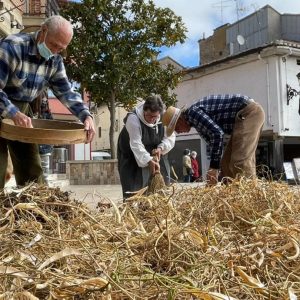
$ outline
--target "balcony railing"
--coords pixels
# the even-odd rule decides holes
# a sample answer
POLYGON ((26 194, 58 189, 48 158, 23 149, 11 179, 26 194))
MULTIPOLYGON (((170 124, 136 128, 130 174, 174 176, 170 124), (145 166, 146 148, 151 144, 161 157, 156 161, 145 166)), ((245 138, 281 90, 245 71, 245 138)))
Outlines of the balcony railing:
POLYGON ((13 29, 17 29, 29 32, 28 30, 36 30, 37 27, 39 27, 41 22, 46 18, 53 15, 59 14, 60 7, 61 7, 69 1, 67 0, 10 0, 9 3, 2 0, 0 0, 0 37, 5 36, 12 33, 9 28, 13 29))
POLYGON ((31 16, 41 16, 48 17, 52 15, 58 14, 59 10, 59 5, 57 0, 27 0, 27 1, 24 7, 24 16, 28 17, 31 16))

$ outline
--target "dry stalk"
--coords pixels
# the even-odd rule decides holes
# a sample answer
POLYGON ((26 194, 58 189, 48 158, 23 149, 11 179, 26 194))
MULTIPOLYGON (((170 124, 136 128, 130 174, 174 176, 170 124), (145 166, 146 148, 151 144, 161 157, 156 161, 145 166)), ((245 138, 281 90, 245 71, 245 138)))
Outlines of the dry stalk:
POLYGON ((300 253, 299 249, 300 233, 300 195, 298 191, 282 183, 269 181, 253 181, 242 178, 228 185, 200 188, 167 188, 163 193, 146 196, 136 195, 120 206, 110 201, 110 205, 98 211, 91 211, 83 204, 70 199, 69 195, 57 189, 33 185, 8 195, 0 192, 0 299, 85 299, 89 300, 156 299, 188 300, 193 299, 252 299, 259 300, 298 299, 300 295, 300 253))

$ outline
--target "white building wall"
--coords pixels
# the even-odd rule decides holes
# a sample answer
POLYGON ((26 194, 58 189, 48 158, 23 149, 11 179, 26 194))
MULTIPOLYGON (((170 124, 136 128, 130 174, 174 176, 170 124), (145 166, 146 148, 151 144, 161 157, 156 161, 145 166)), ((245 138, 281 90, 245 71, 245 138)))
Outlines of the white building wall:
MULTIPOLYGON (((105 150, 110 149, 109 131, 110 129, 110 112, 106 106, 100 106, 94 116, 94 120, 96 132, 95 138, 92 142, 92 151, 101 150, 105 150), (101 131, 101 137, 100 133, 101 131)), ((115 145, 117 145, 118 136, 124 125, 123 120, 128 112, 122 107, 116 107, 116 115, 115 132, 114 137, 115 145)))
POLYGON ((299 57, 288 56, 286 59, 286 62, 281 62, 283 71, 281 75, 282 75, 281 79, 283 87, 282 90, 282 108, 281 106, 283 119, 280 135, 291 137, 300 137, 300 116, 298 112, 299 108, 299 96, 294 96, 290 101, 288 106, 287 103, 287 97, 286 84, 288 84, 294 89, 298 91, 300 90, 300 86, 296 76, 300 71, 300 66, 298 65, 299 61, 299 57))
POLYGON ((90 143, 86 144, 75 144, 75 152, 74 150, 75 155, 74 160, 91 160, 91 156, 90 143))
MULTIPOLYGON (((274 56, 257 56, 256 59, 243 63, 228 64, 213 70, 199 71, 203 74, 194 72, 187 74, 176 90, 178 102, 178 107, 185 105, 189 106, 194 102, 203 97, 212 94, 237 93, 247 95, 252 98, 263 106, 266 116, 266 120, 263 131, 282 136, 300 136, 300 117, 298 113, 299 102, 297 97, 291 100, 289 106, 287 106, 287 97, 286 84, 289 83, 294 89, 299 89, 299 84, 296 75, 300 70, 296 57, 290 56, 286 57, 286 62, 282 61, 283 55, 274 56)), ((190 134, 195 133, 191 131, 190 134)))
POLYGON ((14 5, 17 5, 21 3, 18 1, 15 2, 16 4, 13 4, 13 2, 9 0, 2 0, 3 9, 1 11, 1 18, 4 18, 3 19, 0 23, 0 36, 6 36, 6 35, 18 33, 21 30, 19 29, 10 25, 14 25, 19 24, 17 25, 22 26, 22 11, 19 9, 13 9, 11 8, 14 8, 14 5), (8 12, 11 9, 12 10, 8 12))
MULTIPOLYGON (((201 98, 208 95, 213 94, 238 93, 248 95, 263 105, 265 111, 267 106, 266 100, 267 90, 267 82, 265 74, 265 62, 258 60, 256 61, 217 71, 213 73, 203 75, 203 76, 193 79, 186 80, 181 83, 176 90, 176 94, 178 95, 178 106, 189 105, 201 98)), ((269 126, 264 129, 270 129, 269 126)))

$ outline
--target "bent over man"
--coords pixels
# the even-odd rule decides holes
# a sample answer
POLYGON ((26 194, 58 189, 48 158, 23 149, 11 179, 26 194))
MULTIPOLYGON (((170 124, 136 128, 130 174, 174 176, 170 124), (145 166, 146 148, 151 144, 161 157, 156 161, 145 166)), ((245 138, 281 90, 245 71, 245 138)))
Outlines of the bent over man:
MULTIPOLYGON (((71 85, 67 77, 62 57, 58 54, 62 51, 66 49, 71 40, 73 35, 72 24, 60 16, 53 16, 45 20, 41 26, 40 30, 34 33, 21 33, 7 36, 0 41, 0 117, 13 119, 15 125, 26 127, 32 127, 31 120, 32 112, 29 104, 47 88, 51 88, 56 97, 66 106, 84 123, 87 134, 87 143, 93 139, 95 133, 93 120, 88 109, 84 104, 80 95, 72 90, 71 85)), ((33 181, 40 183, 44 183, 43 173, 39 156, 38 145, 8 140, 0 137, 0 188, 4 187, 6 174, 8 151, 9 149, 13 165, 17 185, 24 185, 28 182, 33 181)))
POLYGON ((168 134, 172 134, 174 130, 178 133, 189 132, 192 126, 196 129, 200 136, 204 138, 210 149, 210 167, 207 173, 207 180, 209 184, 213 184, 217 183, 218 173, 221 167, 223 177, 235 178, 238 174, 242 174, 248 177, 255 177, 256 173, 256 164, 255 153, 265 118, 264 112, 262 106, 249 97, 238 94, 227 94, 223 95, 213 95, 202 98, 187 108, 182 110, 174 107, 169 107, 162 118, 162 122, 167 128, 168 134), (225 133, 231 136, 224 151, 223 150, 223 142, 225 133))

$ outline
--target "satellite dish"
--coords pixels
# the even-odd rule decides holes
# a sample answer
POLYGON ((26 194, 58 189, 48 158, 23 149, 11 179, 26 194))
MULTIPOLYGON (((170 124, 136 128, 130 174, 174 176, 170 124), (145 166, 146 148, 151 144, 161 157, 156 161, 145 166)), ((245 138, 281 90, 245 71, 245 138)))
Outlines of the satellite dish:
POLYGON ((237 41, 239 45, 244 45, 245 43, 245 38, 241 35, 237 35, 237 41))

